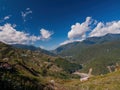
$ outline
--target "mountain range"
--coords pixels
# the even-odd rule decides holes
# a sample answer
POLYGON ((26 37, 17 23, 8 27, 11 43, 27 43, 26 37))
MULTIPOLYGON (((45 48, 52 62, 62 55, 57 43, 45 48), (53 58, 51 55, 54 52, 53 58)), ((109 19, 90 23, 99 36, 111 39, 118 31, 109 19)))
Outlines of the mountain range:
POLYGON ((120 54, 119 56, 120 50, 120 34, 107 34, 107 35, 100 37, 92 37, 88 38, 85 40, 81 42, 75 42, 64 45, 63 45, 59 47, 53 51, 54 53, 61 56, 65 58, 71 62, 78 63, 82 65, 83 65, 83 71, 84 71, 88 72, 86 71, 90 68, 93 68, 94 69, 93 73, 97 75, 99 74, 103 74, 108 73, 108 69, 106 67, 110 65, 115 65, 115 63, 119 63, 120 61, 120 54))
POLYGON ((16 48, 29 50, 34 51, 40 52, 48 55, 55 56, 55 54, 47 50, 43 49, 42 48, 31 45, 19 44, 12 44, 13 47, 16 48))
POLYGON ((29 50, 40 52, 45 54, 55 56, 59 56, 66 59, 66 60, 71 62, 73 63, 77 63, 81 65, 83 67, 81 71, 83 71, 87 72, 87 69, 88 71, 90 67, 95 68, 94 69, 93 73, 97 75, 100 74, 104 74, 109 72, 107 68, 105 68, 109 65, 112 65, 116 63, 119 63, 120 43, 120 34, 106 34, 105 36, 97 37, 90 37, 80 42, 75 42, 64 45, 61 46, 52 51, 48 51, 31 45, 27 45, 17 44, 12 45, 13 47, 18 48, 29 50), (101 65, 102 64, 104 65, 101 65))
POLYGON ((90 37, 80 42, 75 42, 66 44, 59 47, 52 51, 57 54, 61 54, 62 55, 61 53, 63 53, 67 51, 68 50, 76 49, 75 50, 77 49, 75 48, 80 48, 80 50, 85 47, 85 48, 89 46, 97 44, 101 44, 114 41, 119 41, 120 39, 120 34, 106 34, 105 36, 97 37, 90 37))

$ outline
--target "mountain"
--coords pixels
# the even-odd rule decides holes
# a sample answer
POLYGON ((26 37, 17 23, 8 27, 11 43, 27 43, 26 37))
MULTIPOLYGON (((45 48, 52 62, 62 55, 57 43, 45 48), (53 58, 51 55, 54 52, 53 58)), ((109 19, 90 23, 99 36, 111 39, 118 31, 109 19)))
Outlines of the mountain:
MULTIPOLYGON (((77 64, 71 63, 62 58, 51 56, 40 52, 32 51, 31 50, 15 48, 15 47, 5 44, 1 42, 0 43, 0 89, 3 90, 54 90, 53 87, 54 87, 52 83, 51 85, 51 82, 54 82, 55 79, 59 80, 63 80, 67 79, 68 80, 71 78, 76 78, 76 76, 70 74, 71 72, 76 70, 81 69, 81 65, 77 64), (61 61, 63 62, 60 62, 61 61)), ((59 90, 58 88, 57 90, 59 90)))
POLYGON ((34 45, 30 45, 18 44, 12 44, 12 46, 16 48, 25 49, 33 51, 41 52, 42 53, 46 53, 44 54, 55 56, 55 54, 51 52, 44 49, 42 49, 38 47, 32 46, 34 45))
POLYGON ((120 35, 118 34, 107 34, 107 35, 100 37, 94 37, 88 38, 85 40, 81 42, 76 42, 64 45, 57 48, 54 52, 72 62, 78 63, 82 65, 83 65, 83 67, 82 71, 86 71, 86 73, 88 69, 92 67, 94 70, 93 69, 93 74, 97 75, 100 74, 104 74, 109 72, 107 68, 106 67, 110 65, 115 65, 115 63, 120 63, 120 54, 119 56, 120 50, 120 35))
MULTIPOLYGON (((94 37, 86 38, 88 39, 81 41, 83 42, 75 42, 60 46, 61 47, 56 48, 53 52, 54 53, 59 54, 64 56, 64 53, 66 56, 66 52, 70 52, 72 49, 74 54, 74 50, 76 52, 78 50, 82 50, 80 49, 85 48, 92 45, 96 44, 100 44, 108 42, 117 41, 119 41, 120 39, 120 34, 106 34, 105 36, 99 37, 94 37), (75 49, 78 48, 77 50, 75 49)), ((69 53, 68 54, 69 56, 69 53)))
POLYGON ((120 86, 119 87, 120 81, 120 65, 119 67, 120 61, 120 54, 119 56, 120 50, 120 41, 111 41, 113 42, 109 42, 100 44, 94 44, 83 49, 84 51, 81 52, 79 56, 80 60, 77 60, 75 61, 78 63, 72 63, 67 60, 64 58, 59 57, 55 56, 51 56, 43 53, 29 50, 16 48, 12 46, 0 42, 0 89, 3 90, 79 90, 77 89, 85 90, 89 89, 90 90, 104 90, 108 89, 113 90, 119 90, 120 86), (88 79, 88 80, 84 82, 80 82, 80 76, 78 76, 71 74, 75 71, 79 71, 84 73, 88 72, 89 68, 93 68, 92 77, 88 79), (109 66, 112 70, 111 74, 107 72, 106 66, 109 66), (82 71, 81 69, 81 63, 80 59, 84 62, 82 71), (117 71, 114 70, 114 68, 117 68, 117 71), (99 75, 99 74, 103 74, 104 75, 99 75), (107 73, 109 74, 104 74, 107 73))
POLYGON ((120 34, 106 34, 105 36, 97 37, 93 37, 87 38, 87 39, 83 41, 83 43, 88 44, 100 44, 113 41, 117 41, 120 40, 120 34))
POLYGON ((58 54, 62 53, 62 51, 65 51, 70 49, 80 43, 78 42, 73 42, 75 43, 71 43, 64 45, 63 45, 52 51, 53 53, 58 54))

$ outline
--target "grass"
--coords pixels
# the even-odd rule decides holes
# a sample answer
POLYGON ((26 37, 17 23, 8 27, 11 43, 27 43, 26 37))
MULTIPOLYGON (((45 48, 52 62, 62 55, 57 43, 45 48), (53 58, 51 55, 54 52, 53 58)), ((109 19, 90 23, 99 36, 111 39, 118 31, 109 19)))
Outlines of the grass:
MULTIPOLYGON (((117 47, 115 43, 115 46, 110 53, 106 55, 110 55, 107 58, 103 57, 96 56, 96 59, 92 60, 91 61, 87 63, 86 70, 83 71, 87 71, 89 68, 90 67, 94 66, 93 71, 99 76, 94 76, 89 79, 89 80, 81 83, 78 76, 71 75, 70 72, 73 71, 77 70, 81 68, 81 65, 73 63, 71 63, 68 61, 62 58, 54 57, 40 53, 34 52, 28 51, 30 50, 26 50, 11 48, 10 46, 6 45, 0 43, 1 47, 0 48, 0 62, 7 62, 11 65, 15 65, 14 67, 16 72, 12 73, 6 70, 5 71, 1 69, 0 74, 0 83, 1 87, 2 87, 2 84, 8 88, 7 86, 12 87, 11 89, 14 90, 18 90, 16 89, 23 90, 43 90, 43 88, 50 85, 50 80, 54 80, 55 81, 55 85, 57 88, 57 90, 119 90, 120 88, 120 71, 114 72, 107 74, 101 76, 99 72, 105 73, 107 72, 106 66, 107 65, 111 65, 115 63, 115 62, 119 62, 119 50, 116 48, 115 47, 117 47), (38 74, 39 75, 35 75, 31 73, 33 72, 38 74), (8 60, 4 60, 4 58, 8 58, 8 60), (50 69, 54 68, 56 69, 52 70, 50 69), (41 89, 37 89, 38 87, 40 88, 41 86, 41 89), (21 89, 19 88, 17 87, 21 87, 21 89), (25 54, 24 55, 24 56, 21 55, 25 54), (116 56, 116 58, 113 57, 116 56)), ((84 53, 88 52, 90 53, 91 54, 92 53, 93 54, 94 51, 92 52, 91 53, 89 51, 90 49, 91 50, 94 48, 98 48, 98 46, 95 47, 89 48, 88 47, 88 51, 85 52, 84 53)), ((102 48, 101 51, 98 53, 102 53, 102 48)), ((0 89, 3 90, 5 89, 1 88, 0 89)), ((106 46, 105 44, 104 48, 106 46)), ((91 56, 90 55, 86 55, 89 56, 91 56)))
POLYGON ((107 74, 100 76, 95 76, 91 78, 87 81, 83 82, 79 82, 81 81, 77 79, 78 80, 74 79, 68 82, 65 82, 64 85, 67 89, 68 90, 119 90, 120 88, 120 71, 116 71, 118 72, 115 72, 107 74))
POLYGON ((100 44, 96 44, 87 46, 82 45, 84 46, 79 45, 79 44, 73 47, 73 49, 71 46, 71 48, 67 50, 62 50, 64 51, 59 54, 63 55, 70 56, 72 55, 72 57, 68 57, 67 59, 72 62, 83 65, 83 69, 82 72, 86 72, 90 69, 88 68, 93 68, 93 74, 97 75, 104 74, 108 73, 109 72, 106 67, 109 65, 115 65, 115 63, 119 63, 120 61, 120 57, 119 52, 120 54, 120 41, 114 41, 105 43, 100 44))

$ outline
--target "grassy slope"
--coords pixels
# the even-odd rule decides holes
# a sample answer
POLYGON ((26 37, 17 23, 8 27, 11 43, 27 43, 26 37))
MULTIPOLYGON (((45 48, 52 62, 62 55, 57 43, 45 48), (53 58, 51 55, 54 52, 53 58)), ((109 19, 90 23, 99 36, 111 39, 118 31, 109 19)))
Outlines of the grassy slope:
POLYGON ((120 71, 118 71, 116 72, 111 73, 101 76, 95 76, 91 78, 87 81, 83 82, 79 82, 81 81, 79 80, 74 79, 70 81, 66 81, 64 84, 64 87, 68 88, 65 90, 119 90, 120 88, 120 71))
MULTIPOLYGON (((106 67, 109 65, 115 65, 116 61, 117 62, 119 63, 120 61, 120 54, 119 56, 120 50, 120 41, 116 41, 112 42, 109 42, 101 44, 97 44, 83 47, 82 49, 80 46, 81 45, 75 45, 77 46, 69 50, 65 51, 62 53, 60 53, 64 55, 64 53, 66 53, 68 54, 71 53, 70 55, 73 55, 72 59, 73 57, 72 61, 80 64, 83 64, 83 70, 81 71, 86 72, 88 72, 86 71, 90 68, 93 68, 93 74, 95 74, 95 75, 108 73, 108 71, 106 67), (68 52, 70 53, 68 53, 67 52, 68 52)), ((71 58, 67 58, 70 60, 71 62, 71 58)))
POLYGON ((118 62, 119 64, 120 60, 120 54, 119 56, 120 50, 120 42, 118 41, 116 42, 105 43, 100 45, 95 45, 90 47, 85 50, 80 54, 76 57, 79 58, 80 58, 81 61, 77 61, 79 62, 83 61, 84 66, 83 71, 87 71, 88 69, 92 67, 93 69, 93 74, 97 75, 98 74, 103 74, 108 73, 108 69, 106 67, 109 65, 115 65, 116 62, 118 62))
MULTIPOLYGON (((12 69, 0 68, 0 83, 1 89, 3 89, 4 90, 9 88, 10 89, 14 90, 18 89, 23 90, 26 88, 27 90, 36 89, 39 87, 40 89, 44 88, 47 82, 47 78, 46 80, 44 80, 44 76, 48 74, 50 70, 47 68, 48 62, 46 65, 45 62, 50 58, 52 60, 54 60, 54 57, 49 56, 41 53, 33 52, 32 52, 28 50, 16 49, 11 47, 11 46, 1 43, 0 44, 0 62, 5 63, 3 62, 7 62, 10 65, 12 69), (45 71, 46 69, 46 73, 45 71)), ((51 64, 50 62, 49 64, 51 64)))
POLYGON ((20 49, 14 48, 10 46, 3 43, 0 43, 0 62, 2 63, 6 62, 13 68, 9 70, 5 68, 0 68, 0 86, 4 86, 5 87, 0 89, 4 90, 10 87, 12 90, 15 89, 15 90, 17 89, 24 90, 26 88, 28 90, 34 89, 37 90, 39 90, 35 88, 40 88, 40 90, 41 90, 48 85, 49 81, 53 79, 53 80, 57 79, 57 78, 61 80, 64 79, 70 79, 71 77, 71 75, 69 73, 69 69, 74 70, 74 67, 76 70, 76 66, 78 69, 78 64, 77 66, 61 58, 51 56, 38 52, 32 52, 34 51, 20 49), (66 69, 64 64, 65 63, 67 62, 68 67, 66 69), (62 63, 59 63, 60 60, 62 60, 62 63), (12 70, 13 69, 15 70, 12 70))

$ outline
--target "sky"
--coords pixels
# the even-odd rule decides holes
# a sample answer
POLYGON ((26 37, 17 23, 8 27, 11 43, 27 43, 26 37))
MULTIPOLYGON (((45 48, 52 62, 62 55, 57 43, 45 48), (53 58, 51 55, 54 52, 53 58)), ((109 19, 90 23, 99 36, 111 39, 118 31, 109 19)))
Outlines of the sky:
POLYGON ((61 45, 62 45, 76 41, 80 41, 84 40, 89 37, 96 37, 103 36, 109 33, 118 34, 120 34, 120 0, 0 0, 0 41, 1 41, 8 44, 23 44, 34 45, 45 49, 50 50, 54 49, 61 45))

